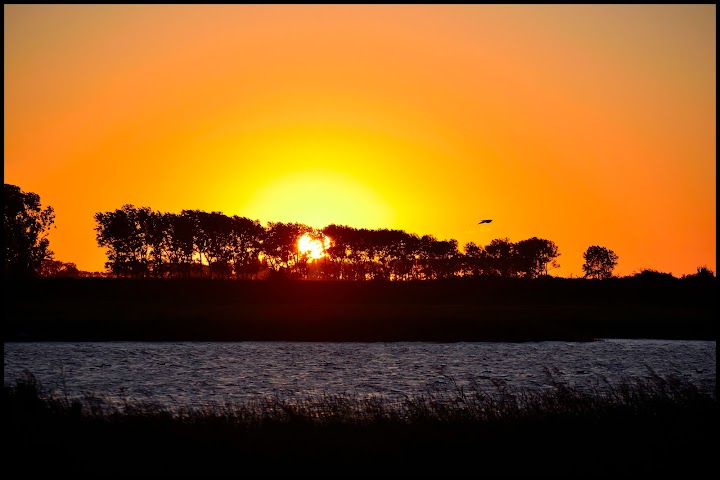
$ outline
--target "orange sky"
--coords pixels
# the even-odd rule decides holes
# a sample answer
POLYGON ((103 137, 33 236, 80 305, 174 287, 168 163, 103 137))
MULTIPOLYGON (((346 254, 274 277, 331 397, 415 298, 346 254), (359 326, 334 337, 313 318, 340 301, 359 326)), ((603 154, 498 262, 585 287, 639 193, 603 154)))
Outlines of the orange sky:
POLYGON ((36 193, 57 212, 50 240, 56 259, 75 263, 81 270, 102 271, 106 257, 95 241, 93 213, 115 210, 127 203, 165 212, 198 209, 268 221, 296 221, 320 228, 334 222, 359 228, 395 228, 418 234, 485 245, 497 237, 518 241, 535 236, 555 241, 561 254, 554 276, 582 275, 583 252, 591 245, 602 245, 618 253, 617 276, 650 268, 680 276, 705 265, 716 271, 716 5, 81 5, 4 5, 5 103, 4 181, 36 193), (483 217, 495 220, 489 226, 476 224, 483 217))

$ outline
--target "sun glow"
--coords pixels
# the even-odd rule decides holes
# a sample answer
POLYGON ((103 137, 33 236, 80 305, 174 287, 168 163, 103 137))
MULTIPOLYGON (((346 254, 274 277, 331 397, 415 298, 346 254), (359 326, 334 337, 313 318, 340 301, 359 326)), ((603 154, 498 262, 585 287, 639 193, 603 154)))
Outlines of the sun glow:
POLYGON ((379 195, 359 181, 345 175, 321 171, 312 170, 276 176, 263 185, 258 186, 254 198, 241 209, 242 215, 267 221, 299 222, 315 228, 322 228, 331 224, 339 224, 352 226, 356 228, 385 228, 394 224, 394 213, 390 207, 379 195))
POLYGON ((103 272, 109 257, 93 235, 94 215, 130 204, 162 212, 197 210, 249 218, 264 226, 271 222, 303 224, 291 247, 297 255, 298 237, 307 230, 312 236, 331 224, 359 229, 390 229, 457 241, 460 251, 469 241, 480 247, 503 237, 515 242, 535 237, 554 241, 563 255, 553 276, 582 276, 583 252, 591 245, 607 246, 621 256, 614 275, 624 276, 646 267, 678 275, 695 273, 699 265, 716 266, 716 5, 415 5, 149 5, 19 4, 4 5, 5 103, 4 181, 40 196, 43 207, 52 206, 57 216, 48 240, 57 260, 74 263, 81 271, 103 272), (487 214, 495 221, 489 226, 476 223, 487 214), (668 229, 663 219, 670 217, 677 221, 668 229))
POLYGON ((234 205, 238 214, 266 222, 298 222, 319 229, 332 224, 347 225, 356 228, 392 228, 395 224, 395 190, 388 190, 385 182, 396 177, 387 169, 367 168, 376 161, 387 167, 404 157, 386 133, 375 131, 369 122, 353 122, 351 118, 335 118, 336 111, 316 97, 313 104, 297 103, 291 99, 279 106, 274 119, 263 117, 259 112, 253 122, 252 135, 245 135, 240 141, 236 135, 228 137, 227 142, 217 153, 222 158, 241 158, 242 170, 228 176, 227 197, 223 202, 234 205), (241 188, 231 182, 251 182, 252 188, 241 188), (316 112, 306 119, 300 112, 316 112), (241 151, 237 150, 238 141, 242 146, 241 151))
POLYGON ((326 256, 326 251, 331 245, 330 237, 324 236, 322 240, 312 237, 307 233, 306 233, 300 237, 298 241, 298 250, 300 254, 305 254, 310 259, 319 259, 326 256))

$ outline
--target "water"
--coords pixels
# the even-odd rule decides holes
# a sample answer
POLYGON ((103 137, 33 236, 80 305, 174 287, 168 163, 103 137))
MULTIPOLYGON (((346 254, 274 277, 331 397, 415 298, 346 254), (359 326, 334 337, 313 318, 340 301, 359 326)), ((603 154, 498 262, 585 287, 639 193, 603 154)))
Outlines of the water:
POLYGON ((210 405, 232 401, 246 401, 271 396, 298 398, 326 393, 359 396, 378 396, 393 399, 427 393, 435 388, 475 385, 492 392, 501 384, 520 389, 548 388, 554 380, 581 388, 599 388, 617 384, 624 379, 650 379, 654 374, 679 376, 703 388, 716 389, 716 341, 613 340, 591 342, 485 343, 428 343, 410 342, 388 343, 204 342, 4 343, 4 383, 12 383, 26 371, 33 373, 48 392, 73 398, 97 397, 112 402, 130 399, 153 402, 169 407, 210 405))

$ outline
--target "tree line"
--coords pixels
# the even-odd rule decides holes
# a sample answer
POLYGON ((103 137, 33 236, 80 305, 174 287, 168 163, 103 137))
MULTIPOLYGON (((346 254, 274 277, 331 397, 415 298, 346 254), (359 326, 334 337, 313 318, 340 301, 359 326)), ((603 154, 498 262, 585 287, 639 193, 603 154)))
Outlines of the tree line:
MULTIPOLYGON (((110 276, 133 278, 214 278, 259 279, 272 277, 355 281, 376 280, 404 281, 441 279, 460 276, 473 277, 537 278, 560 266, 557 260, 560 255, 557 245, 550 240, 534 237, 516 242, 501 237, 483 246, 468 242, 460 252, 457 240, 439 240, 431 235, 419 235, 395 229, 366 229, 334 224, 318 229, 299 223, 270 222, 264 227, 258 220, 198 210, 183 210, 179 213, 162 212, 128 204, 116 210, 95 213, 96 244, 105 249, 107 260, 105 267, 110 276), (298 249, 298 241, 304 234, 319 242, 329 239, 320 259, 298 249)), ((4 232, 6 277, 29 276, 79 276, 75 264, 56 261, 49 247, 48 232, 55 222, 53 207, 42 208, 38 194, 22 191, 19 186, 4 184, 5 211, 4 232)), ((585 250, 583 268, 585 278, 611 278, 619 256, 606 247, 594 245, 585 250)), ((698 267, 698 274, 714 275, 710 269, 698 267)))
POLYGON ((333 224, 319 230, 301 223, 269 222, 266 226, 248 218, 198 210, 183 210, 179 213, 158 212, 146 207, 126 205, 117 210, 95 213, 97 242, 107 253, 106 269, 118 276, 175 278, 208 276, 214 278, 258 278, 272 275, 301 279, 352 280, 425 280, 464 276, 490 276, 535 278, 557 267, 558 248, 552 241, 535 237, 515 243, 506 238, 493 240, 488 246, 479 246, 471 242, 465 245, 465 253, 459 252, 457 240, 439 240, 431 235, 419 235, 395 229, 365 229, 333 224), (298 239, 304 235, 321 242, 327 237, 330 241, 320 259, 298 249, 298 239))

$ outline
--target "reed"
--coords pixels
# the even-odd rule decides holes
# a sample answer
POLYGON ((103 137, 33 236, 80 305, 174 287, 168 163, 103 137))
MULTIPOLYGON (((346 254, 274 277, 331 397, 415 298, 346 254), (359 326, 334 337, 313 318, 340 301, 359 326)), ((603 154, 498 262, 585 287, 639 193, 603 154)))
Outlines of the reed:
POLYGON ((128 397, 119 402, 88 395, 80 399, 48 394, 30 373, 2 389, 9 458, 20 459, 48 473, 61 471, 88 474, 112 467, 110 473, 136 474, 140 470, 152 475, 265 474, 323 475, 422 474, 448 475, 474 468, 493 475, 596 475, 668 473, 691 474, 714 464, 716 407, 716 390, 703 389, 680 377, 653 375, 643 379, 629 379, 615 386, 602 382, 592 388, 577 388, 555 381, 545 390, 516 390, 497 380, 490 391, 477 384, 460 386, 451 379, 443 386, 415 396, 398 399, 331 394, 300 398, 269 397, 252 401, 169 407, 128 397))

